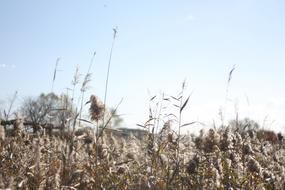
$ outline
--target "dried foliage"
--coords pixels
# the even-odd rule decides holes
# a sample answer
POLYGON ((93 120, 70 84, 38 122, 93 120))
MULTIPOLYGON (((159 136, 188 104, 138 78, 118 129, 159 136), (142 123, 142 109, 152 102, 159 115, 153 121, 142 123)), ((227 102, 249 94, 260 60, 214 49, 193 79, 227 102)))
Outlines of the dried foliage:
POLYGON ((96 142, 92 135, 92 131, 84 133, 75 133, 73 144, 69 139, 60 137, 29 134, 1 137, 0 156, 0 188, 23 189, 246 189, 250 187, 254 189, 284 189, 285 181, 285 144, 283 140, 277 143, 251 138, 249 134, 242 137, 240 133, 225 129, 211 129, 206 133, 196 137, 186 136, 180 141, 168 121, 158 134, 146 133, 142 141, 132 135, 124 139, 119 133, 115 134, 111 132, 105 133, 103 142, 96 142), (180 150, 177 156, 177 150, 178 146, 180 150))
MULTIPOLYGON (((230 122, 229 126, 201 131, 200 136, 186 135, 177 131, 183 127, 190 127, 194 122, 181 124, 181 115, 189 99, 184 100, 180 93, 177 98, 163 94, 160 98, 151 98, 151 102, 158 100, 154 107, 150 107, 150 116, 146 123, 140 126, 146 128, 137 136, 130 134, 126 136, 124 131, 112 130, 108 128, 101 128, 100 134, 91 128, 77 129, 56 135, 52 133, 29 133, 22 129, 23 120, 19 119, 15 120, 12 133, 6 134, 4 127, 0 125, 0 188, 5 189, 9 188, 14 189, 249 189, 285 189, 285 142, 281 133, 277 134, 270 131, 260 130, 255 123, 249 120, 230 122), (169 114, 168 106, 177 108, 170 108, 174 112, 169 114)), ((104 106, 96 96, 90 96, 90 117, 97 122, 103 119, 104 106)))

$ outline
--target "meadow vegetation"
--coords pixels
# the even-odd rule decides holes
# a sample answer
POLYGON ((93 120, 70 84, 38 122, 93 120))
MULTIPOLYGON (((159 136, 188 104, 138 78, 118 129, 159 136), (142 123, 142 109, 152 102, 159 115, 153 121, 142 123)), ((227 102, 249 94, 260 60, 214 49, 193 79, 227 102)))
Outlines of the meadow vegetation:
MULTIPOLYGON (((1 109, 0 122, 0 189, 62 189, 66 190, 85 189, 212 189, 285 189, 285 142, 282 134, 263 129, 255 122, 246 118, 242 120, 238 118, 220 126, 213 126, 208 130, 201 130, 199 135, 187 134, 182 132, 184 128, 190 128, 199 121, 182 123, 188 116, 183 113, 191 97, 185 95, 185 81, 182 86, 181 92, 176 96, 164 94, 150 98, 149 115, 144 124, 138 124, 137 129, 117 128, 123 119, 117 114, 120 103, 113 109, 107 107, 107 92, 112 53, 117 31, 114 29, 114 38, 109 59, 104 100, 102 101, 95 95, 91 95, 87 102, 85 97, 91 78, 90 70, 96 53, 93 54, 88 71, 81 82, 78 67, 72 80, 71 95, 64 94, 58 95, 52 92, 35 98, 27 98, 19 108, 12 111, 17 92, 12 100, 8 109, 1 109), (75 101, 75 90, 80 87, 79 98, 75 101), (88 117, 84 117, 84 108, 88 108, 88 117)), ((54 86, 57 68, 55 70, 52 86, 54 86)), ((228 85, 232 76, 233 68, 229 75, 228 85)))
POLYGON ((53 94, 40 96, 35 102, 31 100, 25 102, 24 107, 20 109, 25 119, 18 118, 6 120, 2 117, 0 129, 0 188, 23 189, 285 189, 285 144, 282 134, 260 129, 258 124, 248 119, 231 121, 227 126, 214 127, 207 131, 201 130, 199 135, 187 135, 179 132, 182 127, 190 127, 194 122, 181 124, 181 115, 188 100, 182 101, 183 96, 175 97, 163 95, 162 100, 155 97, 150 101, 158 100, 150 110, 149 119, 139 127, 143 128, 130 132, 126 129, 114 128, 111 121, 115 111, 109 113, 103 124, 103 119, 106 115, 105 106, 96 96, 91 96, 89 108, 90 116, 89 120, 78 118, 79 114, 69 109, 52 109, 52 105, 60 102, 65 96, 58 97, 53 94), (168 113, 166 108, 162 110, 164 102, 168 107, 170 101, 177 109, 177 113, 168 113), (89 122, 93 124, 94 128, 84 127, 84 122, 89 122), (81 126, 77 126, 81 119, 81 126), (51 97, 55 101, 49 101, 51 97))

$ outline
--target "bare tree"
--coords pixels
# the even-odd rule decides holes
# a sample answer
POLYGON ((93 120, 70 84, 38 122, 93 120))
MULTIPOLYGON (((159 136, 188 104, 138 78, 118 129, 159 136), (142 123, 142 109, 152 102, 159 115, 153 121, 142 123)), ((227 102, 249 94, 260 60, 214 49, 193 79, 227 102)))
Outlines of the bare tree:
POLYGON ((50 94, 41 94, 39 97, 35 98, 30 97, 26 99, 21 107, 21 113, 25 118, 27 120, 31 122, 32 124, 33 132, 37 132, 40 128, 41 125, 45 125, 47 123, 51 123, 55 125, 59 125, 63 128, 64 128, 66 121, 67 118, 70 117, 73 112, 72 111, 71 101, 69 97, 65 95, 57 96, 57 95, 53 93, 48 93, 50 94))

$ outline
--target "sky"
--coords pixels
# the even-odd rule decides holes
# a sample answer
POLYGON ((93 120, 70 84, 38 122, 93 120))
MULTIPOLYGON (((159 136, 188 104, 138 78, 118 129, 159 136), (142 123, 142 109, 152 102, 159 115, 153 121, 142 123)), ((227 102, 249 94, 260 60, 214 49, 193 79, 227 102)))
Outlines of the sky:
MULTIPOLYGON (((77 65, 83 75, 87 72, 90 61, 94 52, 96 53, 91 70, 92 78, 86 97, 93 93, 103 100, 107 69, 113 37, 113 28, 117 27, 118 32, 113 49, 107 99, 107 106, 114 107, 123 99, 118 111, 123 115, 125 126, 132 127, 147 120, 150 97, 164 93, 174 95, 179 93, 182 83, 186 78, 187 86, 184 95, 192 94, 189 102, 183 113, 183 122, 199 121, 210 125, 214 122, 219 123, 219 110, 222 108, 226 121, 234 118, 237 111, 240 117, 249 117, 271 129, 285 132, 285 92, 284 88, 285 78, 284 74, 285 66, 285 2, 281 0, 217 0, 213 1, 205 0, 146 0, 142 1, 126 0, 80 0, 47 0, 42 1, 30 0, 2 0, 0 4, 0 104, 3 108, 16 91, 18 91, 18 105, 28 96, 36 96, 43 92, 51 92, 53 72, 57 58, 60 58, 54 89, 55 93, 65 93, 67 88, 71 88, 71 81, 77 65), (227 82, 229 71, 236 65, 227 93, 227 82)), ((186 130, 198 130, 199 126, 193 126, 186 130)))

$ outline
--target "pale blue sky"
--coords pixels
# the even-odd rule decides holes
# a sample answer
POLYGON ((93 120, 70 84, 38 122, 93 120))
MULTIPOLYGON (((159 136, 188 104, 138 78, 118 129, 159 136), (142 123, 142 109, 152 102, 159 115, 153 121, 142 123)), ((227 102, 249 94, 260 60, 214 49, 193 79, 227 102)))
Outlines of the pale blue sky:
MULTIPOLYGON (((217 0, 213 1, 167 0, 138 1, 100 0, 87 1, 53 0, 38 1, 34 0, 1 0, 0 5, 0 99, 5 100, 11 96, 15 90, 19 91, 20 100, 24 97, 50 91, 53 71, 56 59, 60 57, 59 69, 64 70, 58 73, 55 86, 55 92, 62 92, 70 85, 75 68, 78 63, 82 73, 86 72, 93 51, 97 52, 92 70, 93 74, 90 93, 94 93, 103 99, 105 77, 112 38, 112 28, 118 26, 118 35, 115 43, 109 83, 109 93, 107 103, 111 106, 115 106, 123 96, 124 100, 120 108, 120 112, 125 114, 126 125, 132 126, 136 123, 141 123, 147 117, 148 105, 148 90, 153 94, 164 92, 171 94, 175 94, 179 91, 182 81, 186 78, 189 84, 187 93, 195 90, 185 116, 185 120, 199 120, 207 122, 217 119, 219 107, 224 105, 227 75, 232 66, 237 65, 230 89, 229 97, 239 104, 239 111, 242 116, 248 115, 261 122, 267 115, 270 121, 275 121, 273 128, 285 126, 283 115, 285 111, 285 92, 284 88, 285 78, 284 74, 285 68, 285 2, 280 0, 217 0), (250 105, 246 105, 246 95, 250 101, 250 105)), ((232 118, 234 103, 228 102, 227 106, 228 118, 232 118)))

